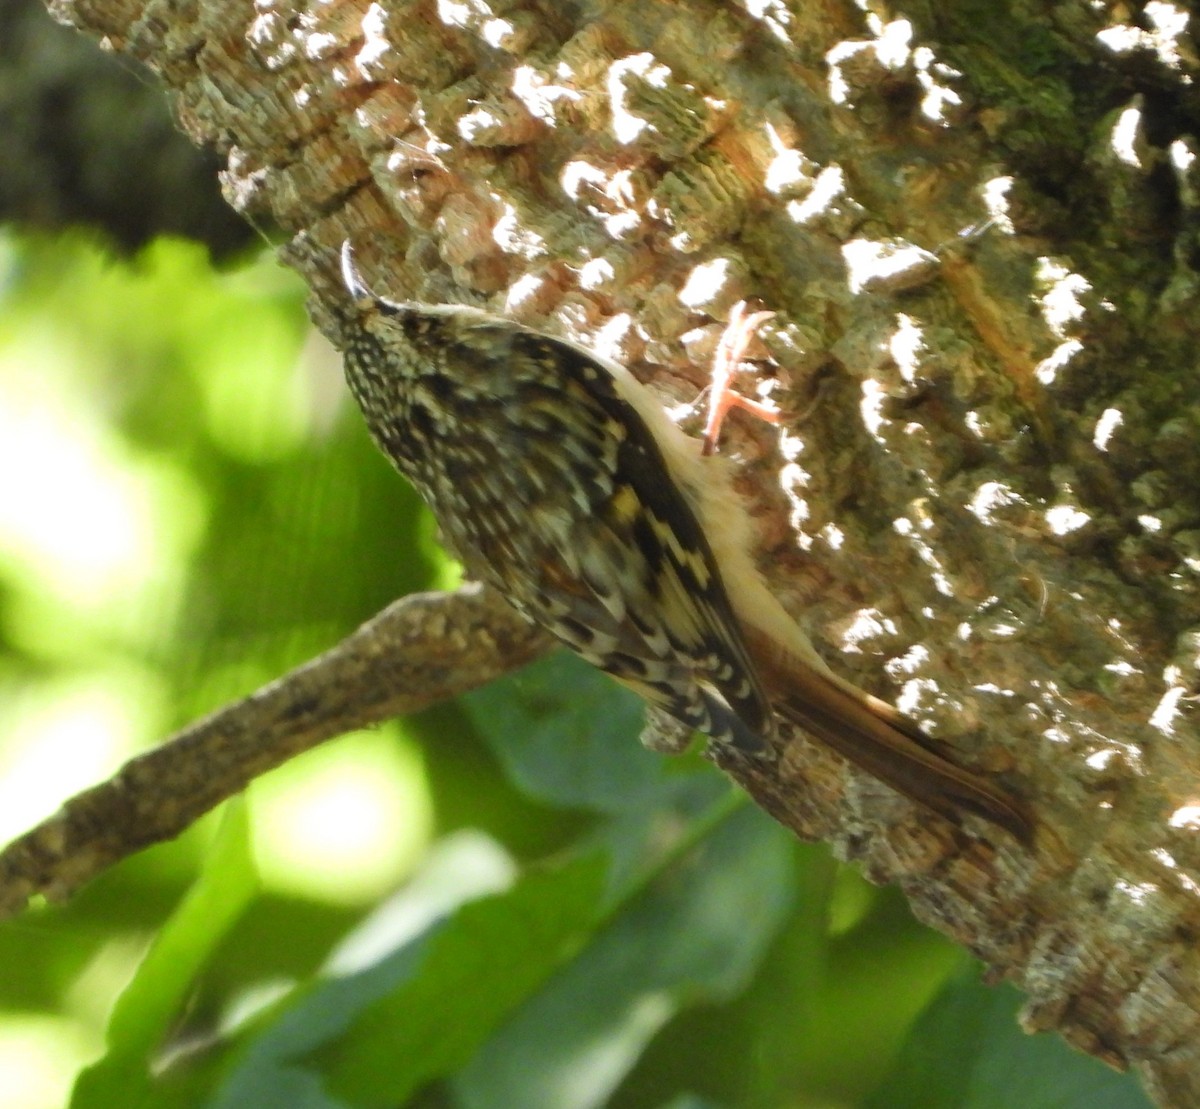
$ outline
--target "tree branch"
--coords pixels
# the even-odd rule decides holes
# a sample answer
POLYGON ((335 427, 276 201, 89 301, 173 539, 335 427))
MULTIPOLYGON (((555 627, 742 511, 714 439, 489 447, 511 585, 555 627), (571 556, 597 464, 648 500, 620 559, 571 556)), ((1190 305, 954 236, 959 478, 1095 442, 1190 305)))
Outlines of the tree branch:
POLYGON ((397 601, 330 650, 248 696, 187 727, 156 748, 128 762, 114 777, 72 798, 55 816, 14 841, 0 855, 0 919, 16 914, 37 894, 59 901, 134 851, 175 837, 219 803, 244 789, 253 779, 327 739, 435 705, 526 664, 544 650, 548 641, 491 591, 470 584, 452 593, 418 593, 397 601))

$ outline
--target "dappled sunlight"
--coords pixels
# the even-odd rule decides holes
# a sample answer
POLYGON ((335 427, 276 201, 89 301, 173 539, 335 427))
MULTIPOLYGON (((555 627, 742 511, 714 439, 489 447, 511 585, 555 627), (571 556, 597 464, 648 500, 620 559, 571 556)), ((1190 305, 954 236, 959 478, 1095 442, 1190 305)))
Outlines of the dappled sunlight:
POLYGON ((923 716, 931 704, 943 700, 946 695, 940 683, 934 678, 920 675, 928 666, 932 658, 931 652, 924 644, 916 643, 911 645, 901 654, 888 660, 884 668, 889 677, 898 687, 894 695, 894 702, 899 711, 915 719, 923 716))
POLYGON ((433 814, 423 766, 416 748, 396 742, 395 728, 389 727, 370 733, 357 733, 323 745, 255 782, 251 790, 255 851, 263 883, 266 888, 321 900, 358 903, 375 899, 406 875, 432 838, 433 814))
POLYGON ((831 551, 840 551, 845 544, 845 533, 836 523, 830 522, 823 526, 820 532, 820 536, 826 543, 831 551))
POLYGON ((629 144, 634 143, 651 124, 633 108, 636 98, 633 91, 642 85, 661 90, 666 88, 671 75, 671 70, 647 51, 619 59, 611 63, 608 70, 608 87, 612 132, 618 143, 629 144))
POLYGON ((678 294, 679 303, 693 309, 699 309, 714 303, 720 294, 737 276, 733 262, 724 256, 708 259, 692 268, 678 294))
POLYGON ((1083 527, 1090 521, 1091 516, 1075 505, 1064 504, 1051 507, 1046 511, 1045 516, 1050 532, 1057 536, 1066 535, 1083 527))
POLYGON ((493 193, 492 197, 500 213, 493 226, 492 234, 495 241, 505 253, 531 260, 546 257, 549 253, 549 248, 544 238, 530 227, 513 203, 498 193, 493 193))
POLYGON ((1110 407, 1105 409, 1096 423, 1093 439, 1094 447, 1103 452, 1107 452, 1110 441, 1114 433, 1124 422, 1124 416, 1119 409, 1110 407))
POLYGON ((1115 892, 1124 896, 1133 906, 1144 906, 1154 897, 1160 893, 1160 889, 1155 883, 1133 883, 1122 880, 1118 880, 1113 887, 1115 892))
POLYGON ((955 593, 950 577, 938 555, 930 544, 920 536, 920 531, 933 529, 933 521, 918 506, 914 506, 912 517, 899 517, 893 520, 893 528, 896 533, 909 541, 913 550, 931 571, 931 579, 938 592, 947 598, 953 598, 955 593))
POLYGON ((500 843, 478 830, 465 829, 440 838, 421 860, 419 869, 401 888, 371 912, 331 951, 323 972, 336 976, 362 972, 414 939, 441 918, 467 902, 510 889, 521 871, 517 862, 500 843))
MULTIPOLYGON (((931 678, 911 678, 902 683, 896 693, 894 700, 896 708, 903 714, 915 720, 923 717, 931 704, 944 699, 944 692, 938 682, 931 678)), ((956 714, 961 708, 961 701, 953 700, 948 703, 956 714)))
POLYGON ((904 313, 896 315, 896 327, 889 341, 889 351, 897 368, 905 382, 912 384, 918 381, 922 354, 926 349, 923 327, 916 319, 904 313))
MULTIPOLYGON (((1184 84, 1191 84, 1192 77, 1186 71, 1183 58, 1191 54, 1191 48, 1187 35, 1188 11, 1186 7, 1161 0, 1149 0, 1138 10, 1137 23, 1115 23, 1096 33, 1096 40, 1115 54, 1129 54, 1140 50, 1155 55, 1160 63, 1177 72, 1177 78, 1184 84)), ((1113 13, 1132 15, 1133 10, 1122 6, 1113 6, 1113 13)))
POLYGON ((19 691, 7 691, 0 706, 0 842, 6 842, 53 812, 67 797, 102 780, 153 736, 163 717, 163 688, 156 676, 132 664, 110 665, 74 675, 28 683, 19 691))
POLYGON ((1152 857, 1172 872, 1173 876, 1182 888, 1194 896, 1200 895, 1200 883, 1193 879, 1170 852, 1163 848, 1156 848, 1149 851, 1152 857))
POLYGON ((1098 771, 1104 770, 1121 757, 1122 752, 1115 748, 1109 747, 1095 751, 1088 755, 1084 761, 1090 769, 1098 771))
MULTIPOLYGON (((75 620, 111 615, 114 607, 126 610, 153 583, 163 583, 196 534, 202 510, 189 480, 169 466, 130 452, 105 427, 106 415, 93 394, 60 387, 74 375, 52 368, 70 359, 71 353, 33 335, 0 348, 0 471, 15 477, 7 482, 0 500, 0 562, 26 583, 27 592, 52 596, 75 620)), ((160 593, 155 599, 159 605, 169 600, 160 593)))
POLYGON ((999 522, 993 517, 1002 510, 1014 506, 1025 506, 1025 500, 1008 485, 997 481, 986 481, 978 487, 973 497, 965 506, 983 524, 990 525, 999 522))
POLYGON ((1165 692, 1152 713, 1148 721, 1151 727, 1166 735, 1175 735, 1175 723, 1182 713, 1181 702, 1187 694, 1187 687, 1181 684, 1170 686, 1165 692))
POLYGON ((883 430, 887 422, 885 411, 889 395, 880 381, 869 377, 862 381, 862 398, 860 402, 860 412, 864 427, 876 442, 886 446, 886 442, 883 430))
MULTIPOLYGON (((48 817, 70 796, 95 784, 194 714, 244 692, 346 632, 402 584, 392 582, 397 555, 385 537, 372 546, 366 515, 414 531, 433 526, 384 472, 362 468, 344 445, 367 452, 361 429, 330 416, 345 407, 343 384, 303 364, 302 286, 269 258, 235 273, 214 274, 198 247, 159 242, 125 265, 82 245, 0 240, 0 466, 0 685, 0 835, 6 841, 48 817), (355 542, 353 574, 344 573, 343 550, 355 542)), ((103 1025, 144 953, 147 932, 160 924, 195 875, 195 836, 115 867, 67 912, 80 913, 78 929, 56 940, 53 930, 71 919, 52 910, 15 925, 4 956, 22 948, 21 928, 30 928, 29 965, 8 964, 4 1000, 27 1007, 18 1020, 0 1019, 0 1059, 5 1109, 38 1109, 65 1104, 67 1085, 82 1065, 103 1051, 103 1025)), ((427 782, 419 756, 389 728, 334 743, 254 787, 249 805, 263 872, 263 901, 297 894, 336 912, 395 888, 433 834, 427 782)), ((420 587, 452 567, 409 551, 400 570, 420 587)))
POLYGON ((59 1109, 67 1103, 76 1072, 102 1049, 103 1041, 97 1030, 86 1028, 70 1018, 22 1013, 8 1017, 0 1012, 0 1073, 3 1077, 3 1096, 6 1109, 59 1109))
MULTIPOLYGON (((1048 722, 1040 731, 1041 737, 1051 743, 1074 748, 1086 764, 1094 771, 1102 771, 1118 759, 1136 773, 1144 772, 1145 762, 1142 748, 1137 744, 1102 734, 1091 727, 1081 718, 1072 696, 1065 693, 1056 679, 1029 679, 1028 686, 1034 697, 1027 701, 1028 710, 1048 722)), ((1108 807, 1110 802, 1103 802, 1101 807, 1108 807)))
POLYGON ((1042 289, 1039 302, 1044 320, 1053 333, 1060 338, 1066 336, 1070 326, 1082 320, 1087 313, 1082 297, 1093 289, 1091 283, 1080 274, 1072 272, 1055 259, 1044 256, 1038 259, 1036 278, 1042 289))
POLYGON ((1200 832, 1200 799, 1181 806, 1172 813, 1168 821, 1169 826, 1173 828, 1181 828, 1200 832))
POLYGON ((1077 339, 1068 339, 1058 344, 1050 354, 1038 362, 1035 368, 1035 376, 1042 385, 1049 386, 1053 385, 1061 373, 1072 360, 1083 351, 1083 344, 1077 339))
POLYGON ((1013 234, 1015 230, 1010 214, 1010 193, 1013 183, 1013 178, 1007 174, 990 179, 983 184, 980 194, 989 215, 988 226, 1005 234, 1013 234))
POLYGON ((1065 368, 1085 349, 1075 332, 1080 328, 1089 312, 1098 309, 1112 312, 1112 305, 1104 299, 1088 302, 1094 291, 1092 284, 1080 274, 1071 271, 1056 259, 1044 256, 1037 263, 1036 280, 1041 290, 1037 299, 1043 320, 1049 330, 1059 341, 1051 352, 1038 362, 1035 368, 1035 376, 1042 385, 1049 387, 1055 384, 1065 368))
POLYGON ((1134 168, 1143 168, 1142 156, 1138 149, 1144 144, 1144 137, 1142 133, 1142 113, 1139 108, 1129 107, 1120 112, 1112 129, 1111 148, 1120 161, 1134 168))
POLYGON ((844 171, 838 165, 830 165, 821 169, 813 179, 811 189, 803 198, 788 200, 785 211, 797 226, 807 226, 817 223, 820 217, 832 211, 837 201, 846 195, 846 184, 844 171))
POLYGON ((188 396, 182 362, 219 403, 201 403, 197 423, 207 414, 225 445, 251 456, 246 420, 273 429, 263 442, 266 456, 277 455, 281 436, 296 436, 297 408, 252 394, 276 387, 295 356, 288 343, 287 281, 211 274, 200 248, 161 243, 147 249, 136 266, 113 264, 92 247, 20 247, 0 239, 22 281, 10 281, 0 302, 0 471, 9 476, 0 489, 0 637, 15 653, 0 664, 0 683, 11 684, 0 702, 0 834, 15 835, 54 811, 70 794, 99 781, 148 742, 160 738, 171 717, 167 679, 148 660, 180 619, 190 561, 210 524, 207 492, 184 462, 196 429, 173 421, 170 402, 188 396), (138 406, 155 374, 164 377, 162 430, 151 431, 138 406), (277 300, 279 311, 261 312, 250 305, 277 300), (240 298, 247 311, 221 311, 240 298), (141 319, 142 330, 122 328, 141 319))
POLYGON ((883 637, 891 638, 897 635, 898 630, 894 621, 875 607, 860 609, 853 613, 841 636, 841 649, 847 653, 861 653, 866 645, 873 640, 883 637))
MULTIPOLYGON (((847 283, 852 293, 897 292, 924 283, 937 268, 939 259, 931 252, 902 240, 873 240, 858 238, 844 244, 841 251, 847 274, 847 283)), ((912 322, 910 318, 901 314, 898 320, 912 322)))

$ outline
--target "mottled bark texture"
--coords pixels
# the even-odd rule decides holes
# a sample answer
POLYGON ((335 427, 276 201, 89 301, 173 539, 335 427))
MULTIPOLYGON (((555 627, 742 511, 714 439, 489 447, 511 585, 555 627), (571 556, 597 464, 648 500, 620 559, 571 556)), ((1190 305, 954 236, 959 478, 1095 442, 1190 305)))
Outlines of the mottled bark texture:
POLYGON ((188 133, 227 152, 226 194, 240 208, 268 213, 294 236, 283 255, 312 281, 318 323, 338 289, 336 249, 348 237, 367 281, 391 296, 479 303, 585 342, 627 363, 674 404, 694 399, 731 304, 746 297, 779 314, 763 331, 772 395, 789 415, 781 433, 733 417, 725 440, 761 517, 761 554, 771 582, 837 669, 909 711, 964 764, 993 775, 1036 807, 1045 830, 1032 857, 989 827, 949 828, 797 739, 774 775, 729 767, 765 808, 802 835, 826 837, 876 879, 900 882, 917 912, 1028 991, 1024 1020, 1118 1065, 1136 1063, 1163 1105, 1200 1105, 1200 782, 1195 700, 1200 649, 1200 408, 1196 402, 1197 84, 1186 18, 1165 3, 1126 26, 1094 4, 902 3, 875 17, 848 1, 565 3, 560 0, 290 4, 283 0, 57 0, 56 13, 160 71, 188 133))

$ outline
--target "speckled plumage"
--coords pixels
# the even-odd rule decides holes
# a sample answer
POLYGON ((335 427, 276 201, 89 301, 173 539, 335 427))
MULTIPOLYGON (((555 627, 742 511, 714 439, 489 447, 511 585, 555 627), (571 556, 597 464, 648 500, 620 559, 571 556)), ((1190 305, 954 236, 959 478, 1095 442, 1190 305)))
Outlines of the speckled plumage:
POLYGON ((575 346, 477 311, 372 301, 360 327, 346 330, 344 350, 348 381, 377 443, 434 508, 445 537, 474 576, 496 587, 520 611, 590 662, 628 685, 686 726, 763 754, 774 729, 767 698, 746 651, 711 549, 692 508, 671 480, 657 440, 600 361, 575 346))
POLYGON ((700 444, 680 433, 651 393, 620 366, 579 347, 472 308, 388 302, 371 294, 357 277, 346 246, 342 274, 353 301, 339 316, 347 379, 375 441, 433 508, 446 538, 473 577, 495 586, 515 608, 590 662, 640 693, 651 705, 687 727, 754 755, 771 756, 777 734, 771 708, 911 799, 953 820, 971 811, 1029 841, 1033 826, 1022 806, 939 755, 915 725, 831 671, 762 581, 750 553, 750 523, 719 459, 701 458, 700 444))

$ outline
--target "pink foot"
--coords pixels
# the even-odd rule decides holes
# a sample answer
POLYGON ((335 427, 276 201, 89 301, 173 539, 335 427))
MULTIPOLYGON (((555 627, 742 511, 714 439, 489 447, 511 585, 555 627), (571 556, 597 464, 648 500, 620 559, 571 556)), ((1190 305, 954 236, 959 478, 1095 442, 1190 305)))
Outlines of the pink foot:
POLYGON ((732 390, 730 384, 740 365, 741 360, 758 327, 777 313, 769 311, 760 311, 747 314, 745 301, 740 301, 732 309, 729 323, 722 335, 714 359, 708 416, 704 432, 702 454, 707 456, 715 453, 722 423, 730 408, 742 408, 767 423, 779 423, 780 413, 774 406, 748 398, 732 390))

